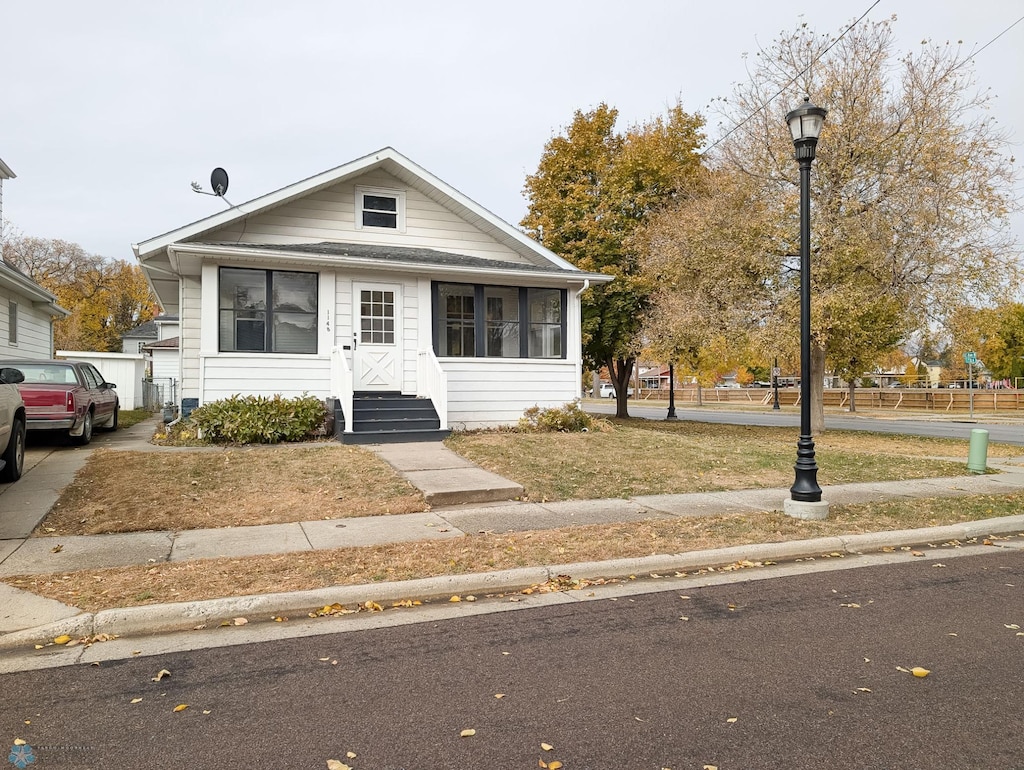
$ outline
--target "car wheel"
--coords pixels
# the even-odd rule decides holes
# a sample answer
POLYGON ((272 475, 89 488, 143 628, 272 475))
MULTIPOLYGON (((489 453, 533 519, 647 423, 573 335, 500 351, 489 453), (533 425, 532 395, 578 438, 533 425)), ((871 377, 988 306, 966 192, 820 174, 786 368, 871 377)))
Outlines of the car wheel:
POLYGON ((92 438, 93 424, 93 414, 91 410, 86 412, 81 435, 71 437, 73 443, 80 445, 85 445, 89 444, 92 438))
POLYGON ((5 466, 0 472, 0 481, 7 482, 14 482, 21 478, 24 466, 26 433, 24 421, 16 420, 12 426, 12 431, 9 444, 3 456, 5 466))

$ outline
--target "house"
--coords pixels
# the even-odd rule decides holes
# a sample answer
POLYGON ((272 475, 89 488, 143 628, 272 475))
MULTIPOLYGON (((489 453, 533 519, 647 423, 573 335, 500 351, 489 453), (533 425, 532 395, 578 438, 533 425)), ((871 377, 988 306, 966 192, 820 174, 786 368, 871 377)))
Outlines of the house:
POLYGON ((180 375, 179 346, 179 318, 175 315, 162 314, 136 327, 122 336, 122 353, 142 353, 147 361, 146 376, 153 389, 145 401, 150 408, 160 407, 169 402, 176 402, 178 383, 180 375))
POLYGON ((180 316, 180 406, 184 414, 199 405, 239 394, 298 396, 309 393, 333 405, 339 437, 345 441, 397 440, 391 432, 418 424, 405 409, 426 408, 421 437, 434 437, 433 429, 486 427, 514 423, 530 405, 561 406, 581 393, 580 294, 591 284, 612 280, 607 275, 581 271, 393 149, 386 148, 132 247, 165 312, 180 316))
MULTIPOLYGON (((8 358, 33 359, 43 359, 52 357, 54 352, 53 321, 71 314, 57 304, 57 297, 41 287, 19 270, 3 261, 0 253, 0 356, 8 358)), ((0 159, 0 232, 2 232, 2 185, 4 180, 14 178, 16 174, 0 159)))
POLYGON ((163 314, 143 323, 122 335, 122 353, 140 353, 146 345, 172 337, 177 336, 179 319, 176 315, 167 315, 163 314))

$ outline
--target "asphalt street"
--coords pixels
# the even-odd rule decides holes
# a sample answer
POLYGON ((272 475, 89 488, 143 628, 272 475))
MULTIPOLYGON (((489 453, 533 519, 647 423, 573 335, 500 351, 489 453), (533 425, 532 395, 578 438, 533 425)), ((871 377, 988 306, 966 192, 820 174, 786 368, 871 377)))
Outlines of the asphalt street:
MULTIPOLYGON (((850 416, 825 414, 825 428, 892 434, 916 435, 930 437, 970 439, 972 429, 988 430, 990 442, 1024 445, 1024 422, 1009 420, 999 423, 1000 416, 987 415, 984 420, 972 421, 966 414, 955 418, 931 419, 917 419, 896 415, 884 418, 869 416, 850 416)), ((769 409, 728 411, 715 408, 677 408, 676 413, 678 420, 728 424, 800 428, 800 413, 791 407, 786 411, 775 412, 769 409)), ((629 401, 629 416, 651 419, 664 419, 667 413, 666 406, 646 406, 639 402, 629 401)), ((586 410, 595 413, 614 415, 615 404, 591 400, 585 403, 586 410)))
POLYGON ((953 548, 928 549, 923 557, 894 564, 566 603, 539 608, 292 640, 8 674, 0 678, 0 733, 11 743, 18 737, 34 750, 36 768, 325 768, 330 758, 357 770, 427 770, 435 768, 533 768, 659 770, 782 768, 1024 768, 1024 634, 1024 556, 996 546, 958 558, 953 548), (909 672, 915 666, 931 670, 923 679, 909 672))

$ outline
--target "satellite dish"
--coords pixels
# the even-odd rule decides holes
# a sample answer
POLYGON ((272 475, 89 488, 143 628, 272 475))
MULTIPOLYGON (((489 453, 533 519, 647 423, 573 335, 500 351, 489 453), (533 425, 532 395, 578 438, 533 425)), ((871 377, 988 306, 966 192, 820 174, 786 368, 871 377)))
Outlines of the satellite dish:
POLYGON ((228 174, 223 168, 217 167, 211 172, 211 187, 215 196, 223 197, 228 188, 228 174))

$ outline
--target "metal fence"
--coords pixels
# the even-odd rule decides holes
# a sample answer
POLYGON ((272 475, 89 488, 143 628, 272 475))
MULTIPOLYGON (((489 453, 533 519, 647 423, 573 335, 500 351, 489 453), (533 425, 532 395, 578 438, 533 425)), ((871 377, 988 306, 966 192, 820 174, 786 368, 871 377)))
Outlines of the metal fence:
POLYGON ((144 380, 142 384, 144 408, 150 411, 159 411, 166 403, 177 403, 177 378, 169 377, 167 378, 157 378, 144 380))

